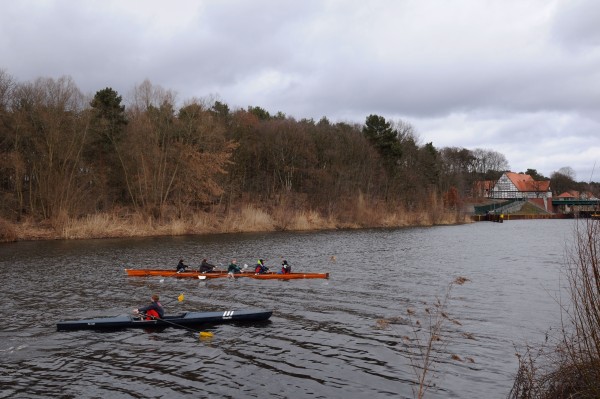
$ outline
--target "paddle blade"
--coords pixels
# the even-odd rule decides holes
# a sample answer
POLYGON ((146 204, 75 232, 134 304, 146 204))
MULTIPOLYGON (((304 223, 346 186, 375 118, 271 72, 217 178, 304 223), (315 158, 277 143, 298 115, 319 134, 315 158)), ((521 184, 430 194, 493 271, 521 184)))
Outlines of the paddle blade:
POLYGON ((181 302, 184 300, 184 295, 182 292, 178 297, 178 301, 181 302))
POLYGON ((202 280, 206 279, 206 276, 200 276, 199 274, 198 279, 202 280))
POLYGON ((209 338, 213 337, 213 333, 209 332, 200 332, 199 334, 199 338, 201 339, 205 338, 209 338))

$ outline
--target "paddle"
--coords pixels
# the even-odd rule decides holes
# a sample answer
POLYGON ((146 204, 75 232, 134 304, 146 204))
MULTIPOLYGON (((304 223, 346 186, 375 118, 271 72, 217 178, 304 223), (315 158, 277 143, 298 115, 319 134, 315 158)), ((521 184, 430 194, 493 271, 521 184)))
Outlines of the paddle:
MULTIPOLYGON (((149 317, 154 320, 159 320, 180 328, 183 328, 188 330, 199 334, 199 339, 212 337, 214 334, 210 332, 199 331, 183 325, 173 322, 163 318, 157 318, 151 315, 147 317, 149 317)), ((181 293, 177 298, 178 302, 183 302, 184 298, 185 298, 183 293, 181 293)), ((167 303, 170 303, 174 300, 172 300, 167 303)))
MULTIPOLYGON (((184 294, 182 293, 176 298, 178 302, 182 302, 184 299, 184 294)), ((165 302, 165 304, 169 304, 173 302, 176 299, 172 299, 167 302, 165 302)))
POLYGON ((154 316, 149 316, 151 319, 158 320, 162 321, 177 327, 186 329, 195 333, 199 333, 199 339, 204 338, 212 337, 214 334, 210 332, 200 331, 168 320, 163 318, 157 318, 154 316))
POLYGON ((168 320, 164 318, 157 318, 154 316, 149 316, 151 319, 156 320, 170 324, 179 328, 183 328, 193 332, 199 334, 199 339, 204 338, 212 337, 214 334, 210 332, 200 331, 168 320))

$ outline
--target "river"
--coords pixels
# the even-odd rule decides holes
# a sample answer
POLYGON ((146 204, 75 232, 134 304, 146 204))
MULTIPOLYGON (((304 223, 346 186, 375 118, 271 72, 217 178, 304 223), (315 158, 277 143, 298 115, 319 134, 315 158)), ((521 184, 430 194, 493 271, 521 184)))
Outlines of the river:
POLYGON ((460 276, 469 279, 464 285, 454 285, 443 311, 448 314, 430 373, 432 385, 426 398, 504 398, 508 394, 518 365, 514 347, 541 342, 559 326, 559 305, 566 251, 573 239, 574 220, 528 220, 499 223, 484 222, 455 226, 315 232, 295 232, 98 240, 21 242, 0 245, 2 315, 0 333, 0 398, 139 398, 144 397, 187 398, 412 398, 420 362, 416 337, 427 341, 429 334, 427 309, 434 309, 435 298, 444 299, 450 283, 460 276), (123 314, 147 302, 151 293, 159 293, 168 313, 184 310, 208 311, 260 307, 274 310, 269 322, 256 325, 218 325, 207 329, 215 335, 207 340, 186 329, 56 332, 56 321, 123 314), (285 281, 242 279, 193 280, 152 277, 127 277, 123 268, 174 268, 180 257, 194 267, 205 257, 224 266, 234 256, 240 265, 254 264, 259 256, 270 266, 277 266, 285 256, 295 271, 330 272, 330 278, 285 281))

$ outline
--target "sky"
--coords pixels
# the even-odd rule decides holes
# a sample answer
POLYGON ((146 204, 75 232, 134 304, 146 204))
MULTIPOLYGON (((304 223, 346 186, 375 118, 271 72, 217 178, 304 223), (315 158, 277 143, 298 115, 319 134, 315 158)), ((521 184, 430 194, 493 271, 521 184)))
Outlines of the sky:
POLYGON ((231 109, 259 106, 273 114, 280 112, 297 120, 308 118, 361 124, 373 113, 393 122, 403 121, 413 126, 421 144, 432 142, 436 148, 451 147, 494 150, 505 156, 513 173, 533 169, 547 177, 565 166, 573 169, 576 181, 600 181, 600 1, 592 0, 188 0, 165 1, 149 0, 0 0, 0 68, 19 82, 30 82, 38 78, 71 77, 79 89, 89 96, 106 87, 114 88, 127 101, 136 86, 147 80, 156 86, 175 92, 180 103, 196 98, 227 103, 231 109))

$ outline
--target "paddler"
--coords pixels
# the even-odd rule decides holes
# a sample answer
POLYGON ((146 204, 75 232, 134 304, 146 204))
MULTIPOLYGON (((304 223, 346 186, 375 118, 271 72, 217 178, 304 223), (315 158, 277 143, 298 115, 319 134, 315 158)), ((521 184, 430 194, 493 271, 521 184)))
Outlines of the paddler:
POLYGON ((240 268, 238 267, 236 259, 232 259, 231 263, 229 264, 227 272, 231 275, 235 274, 240 273, 242 272, 240 268))
POLYGON ((176 269, 178 274, 179 273, 184 272, 189 266, 184 264, 184 260, 182 259, 180 259, 178 264, 177 265, 176 269))
POLYGON ((145 314, 147 320, 159 318, 163 318, 164 314, 164 310, 161 303, 159 301, 159 295, 154 293, 151 297, 151 302, 146 306, 134 309, 134 314, 138 314, 140 313, 145 314))
POLYGON ((265 267, 264 261, 263 259, 259 259, 256 266, 255 267, 255 273, 258 274, 262 274, 268 272, 269 269, 266 265, 265 267))
POLYGON ((207 259, 205 258, 204 258, 201 263, 199 270, 200 273, 212 272, 213 270, 216 266, 212 264, 208 263, 207 259))

